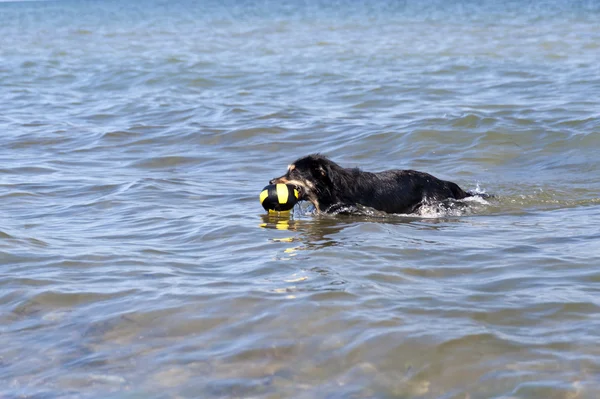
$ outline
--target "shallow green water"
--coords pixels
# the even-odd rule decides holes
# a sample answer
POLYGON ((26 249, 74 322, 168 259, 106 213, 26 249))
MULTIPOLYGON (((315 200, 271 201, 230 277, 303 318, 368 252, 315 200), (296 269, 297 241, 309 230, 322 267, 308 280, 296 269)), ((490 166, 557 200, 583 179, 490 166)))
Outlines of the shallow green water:
POLYGON ((600 9, 595 2, 516 2, 500 5, 490 2, 277 2, 271 0, 235 2, 0 2, 0 396, 10 398, 180 398, 596 398, 600 396, 600 161, 600 9), (297 207, 291 217, 266 217, 257 199, 261 188, 297 157, 314 152, 326 153, 340 164, 374 170, 411 167, 496 196, 488 202, 474 202, 464 211, 447 213, 432 205, 422 216, 352 217, 313 216, 307 207, 297 207))

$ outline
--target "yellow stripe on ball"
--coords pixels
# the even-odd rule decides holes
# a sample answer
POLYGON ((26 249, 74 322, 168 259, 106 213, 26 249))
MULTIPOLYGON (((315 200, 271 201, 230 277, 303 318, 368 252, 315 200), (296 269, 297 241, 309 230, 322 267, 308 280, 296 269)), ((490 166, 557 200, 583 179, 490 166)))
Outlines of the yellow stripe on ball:
POLYGON ((264 201, 268 196, 268 190, 263 190, 260 194, 259 199, 260 197, 260 203, 262 204, 264 201))
POLYGON ((285 184, 277 184, 276 186, 278 201, 281 204, 286 204, 288 200, 288 195, 289 191, 287 185, 285 184))

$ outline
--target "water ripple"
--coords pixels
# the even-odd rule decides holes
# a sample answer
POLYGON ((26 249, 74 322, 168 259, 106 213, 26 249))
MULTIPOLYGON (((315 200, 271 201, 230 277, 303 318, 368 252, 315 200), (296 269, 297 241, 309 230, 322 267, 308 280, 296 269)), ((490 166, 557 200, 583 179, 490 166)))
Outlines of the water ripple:
POLYGON ((130 394, 134 396, 211 397, 374 397, 464 398, 495 397, 598 397, 600 362, 597 287, 600 240, 599 134, 598 6, 589 2, 474 3, 462 1, 341 3, 252 1, 230 3, 181 1, 167 4, 156 2, 0 2, 0 200, 0 397, 91 397, 130 394), (297 157, 316 152, 327 154, 342 165, 373 171, 395 168, 423 170, 492 198, 424 207, 422 215, 386 215, 365 208, 362 215, 316 215, 303 203, 289 215, 263 215, 257 192, 297 157))

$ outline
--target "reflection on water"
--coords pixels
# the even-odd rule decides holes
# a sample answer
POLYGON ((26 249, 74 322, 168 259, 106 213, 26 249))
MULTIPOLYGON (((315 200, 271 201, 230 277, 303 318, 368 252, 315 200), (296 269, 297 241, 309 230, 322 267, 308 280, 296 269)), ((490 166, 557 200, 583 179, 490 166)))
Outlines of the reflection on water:
POLYGON ((279 238, 272 238, 271 241, 282 243, 291 243, 295 245, 283 251, 289 256, 297 256, 297 251, 308 250, 314 250, 339 245, 333 237, 343 229, 348 223, 331 217, 318 217, 311 219, 295 219, 292 213, 286 213, 278 214, 270 213, 265 215, 261 215, 263 222, 259 227, 280 230, 285 230, 297 233, 292 236, 279 238))
POLYGON ((264 228, 282 230, 290 230, 295 231, 297 228, 298 221, 294 219, 291 212, 270 212, 267 214, 261 215, 263 222, 260 227, 264 228))

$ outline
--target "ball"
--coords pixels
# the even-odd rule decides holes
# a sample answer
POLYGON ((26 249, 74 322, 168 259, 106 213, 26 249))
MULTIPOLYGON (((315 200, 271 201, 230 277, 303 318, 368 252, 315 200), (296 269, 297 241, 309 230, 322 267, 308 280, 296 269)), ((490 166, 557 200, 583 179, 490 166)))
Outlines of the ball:
POLYGON ((264 187, 259 196, 261 204, 266 211, 287 211, 293 208, 298 201, 299 194, 293 185, 280 184, 272 184, 264 187))

